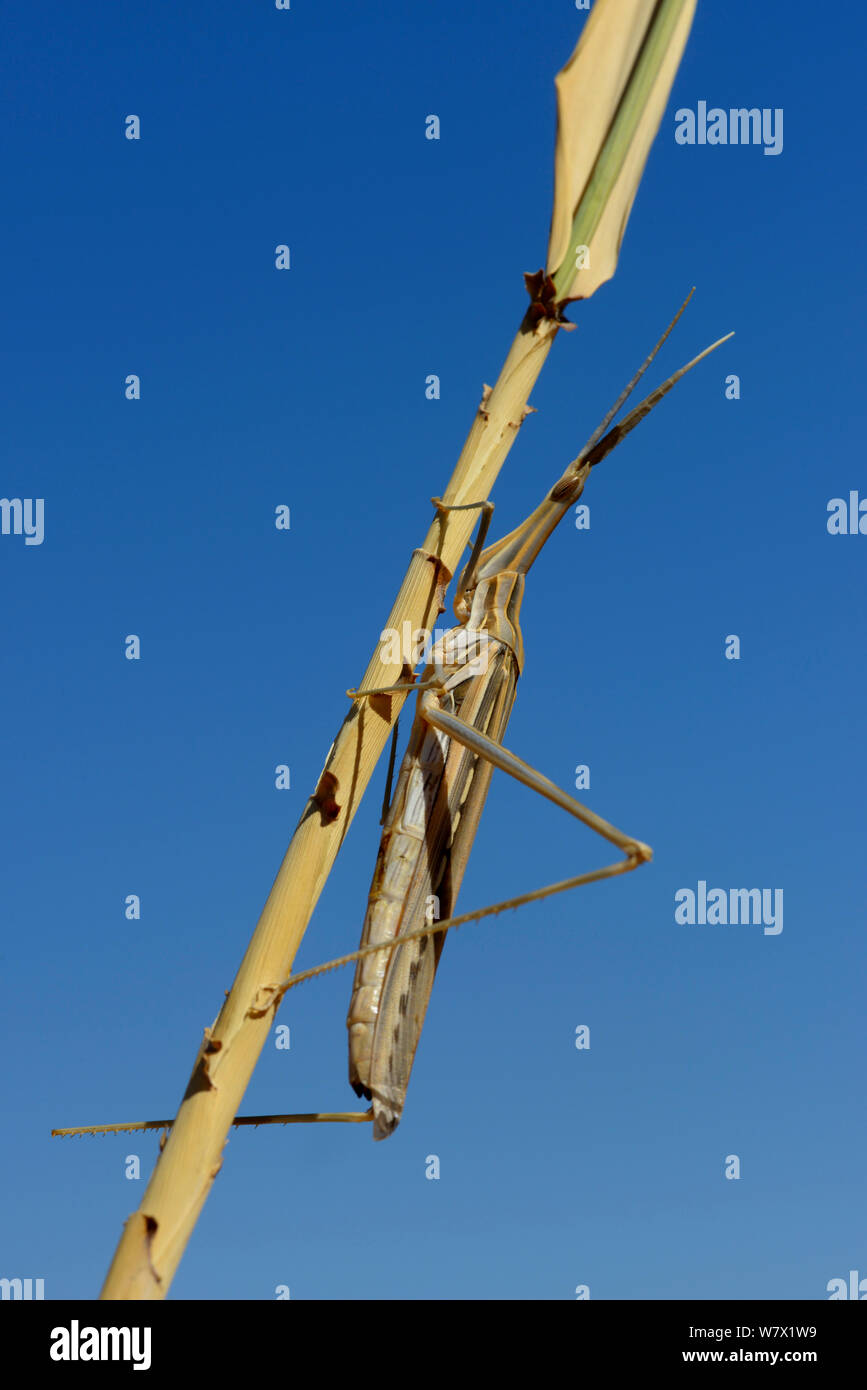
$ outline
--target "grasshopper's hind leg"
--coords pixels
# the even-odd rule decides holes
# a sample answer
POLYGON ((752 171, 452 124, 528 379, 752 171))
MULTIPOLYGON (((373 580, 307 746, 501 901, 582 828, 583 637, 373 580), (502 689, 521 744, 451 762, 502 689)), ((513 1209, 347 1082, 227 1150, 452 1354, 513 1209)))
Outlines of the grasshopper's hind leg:
MULTIPOLYGON (((626 872, 652 859, 652 850, 648 845, 629 836, 563 791, 554 783, 513 754, 503 746, 440 707, 431 691, 421 698, 420 715, 435 728, 457 740, 472 751, 568 812, 623 851, 625 858, 607 867, 537 892, 539 897, 582 883, 626 872)), ((485 910, 493 912, 498 908, 485 910)))

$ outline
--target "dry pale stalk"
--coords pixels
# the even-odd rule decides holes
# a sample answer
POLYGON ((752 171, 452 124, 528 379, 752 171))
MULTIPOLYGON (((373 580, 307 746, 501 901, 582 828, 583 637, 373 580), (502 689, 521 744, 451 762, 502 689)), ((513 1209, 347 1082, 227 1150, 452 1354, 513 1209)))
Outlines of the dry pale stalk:
MULTIPOLYGON (((333 745, 314 796, 308 801, 225 1004, 199 1051, 183 1101, 137 1212, 128 1220, 100 1296, 106 1299, 159 1299, 165 1295, 199 1213, 222 1162, 222 1149, 274 1017, 280 982, 287 980, 302 935, 405 696, 397 693, 351 706, 333 745)), ((483 398, 443 500, 452 506, 485 501, 526 413, 528 398, 561 324, 562 303, 591 294, 591 283, 573 263, 575 237, 587 242, 608 275, 613 272, 625 223, 688 31, 695 0, 596 0, 583 41, 567 65, 569 78, 558 95, 559 134, 555 191, 558 225, 573 222, 563 264, 552 263, 528 280, 532 301, 493 390, 483 398), (582 168, 571 171, 563 133, 573 124, 572 102, 589 84, 604 113, 597 132, 578 139, 582 168), (606 218, 605 210, 614 189, 618 210, 606 218)), ((471 535, 476 511, 437 512, 420 549, 414 552, 386 626, 397 631, 432 628, 441 608, 443 592, 471 535)), ((358 687, 396 683, 400 667, 383 661, 377 648, 358 687)))
MULTIPOLYGON (((222 1160, 222 1149, 274 1017, 270 1009, 261 1017, 250 1017, 251 1005, 290 974, 296 951, 334 860, 405 696, 398 694, 351 706, 332 748, 316 793, 308 802, 277 875, 231 991, 213 1028, 207 1031, 180 1109, 137 1212, 129 1218, 101 1293, 102 1299, 158 1299, 164 1296, 222 1160)), ((526 317, 492 391, 478 411, 446 493, 448 502, 476 501, 487 496, 524 417, 526 402, 560 325, 553 319, 532 320, 526 317)), ((420 549, 415 551, 386 626, 401 632, 403 624, 431 629, 441 609, 442 584, 455 571, 476 519, 473 511, 436 516, 420 549)), ((403 668, 383 662, 378 645, 365 672, 361 686, 396 683, 403 668)))

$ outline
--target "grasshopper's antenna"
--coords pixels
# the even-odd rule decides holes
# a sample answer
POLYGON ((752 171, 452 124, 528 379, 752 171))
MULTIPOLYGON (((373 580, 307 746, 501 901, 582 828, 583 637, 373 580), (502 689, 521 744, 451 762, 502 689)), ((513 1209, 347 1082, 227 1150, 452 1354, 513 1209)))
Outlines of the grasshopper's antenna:
POLYGON ((581 494, 592 467, 602 461, 693 367, 734 335, 729 333, 712 344, 683 366, 652 392, 620 422, 603 432, 655 356, 682 312, 687 300, 646 361, 579 454, 570 464, 539 506, 519 527, 484 552, 480 559, 478 574, 483 578, 508 568, 525 575, 546 540, 569 508, 581 494))
MULTIPOLYGON (((603 428, 612 418, 646 367, 646 363, 620 398, 618 404, 608 412, 606 419, 566 470, 549 494, 549 500, 562 504, 578 495, 589 470, 607 456, 636 425, 640 423, 676 384, 697 364, 734 335, 733 330, 707 347, 690 361, 682 366, 619 422, 600 438, 603 428)), ((658 344, 648 363, 658 349, 658 344)))
POLYGON ((621 421, 614 425, 594 447, 584 450, 579 458, 591 467, 597 464, 638 424, 644 419, 661 399, 697 364, 724 343, 734 336, 733 330, 707 347, 689 362, 684 365, 650 394, 621 421))
POLYGON ((637 372, 623 390, 600 424, 593 433, 580 453, 579 458, 585 457, 603 435, 612 421, 632 392, 639 381, 651 364, 678 322, 695 292, 695 286, 693 286, 672 320, 637 372))

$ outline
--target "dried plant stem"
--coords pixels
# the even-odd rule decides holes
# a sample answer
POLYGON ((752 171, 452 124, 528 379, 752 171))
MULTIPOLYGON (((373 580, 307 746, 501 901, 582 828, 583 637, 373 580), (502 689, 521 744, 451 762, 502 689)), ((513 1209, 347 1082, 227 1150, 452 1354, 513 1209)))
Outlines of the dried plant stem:
MULTIPOLYGON (((207 1031, 182 1102, 139 1207, 126 1224, 100 1296, 104 1299, 159 1299, 165 1296, 191 1233, 221 1165, 223 1147, 271 1025, 275 1008, 258 1017, 250 1011, 259 994, 286 980, 313 909, 406 695, 395 694, 353 704, 340 728, 314 796, 308 801, 273 885, 233 985, 213 1027, 207 1031)), ((443 499, 450 504, 486 500, 526 413, 527 401, 560 325, 550 317, 537 320, 526 314, 494 388, 480 406, 443 499)), ((444 586, 455 570, 475 524, 475 511, 438 512, 420 549, 415 551, 385 627, 401 632, 405 621, 414 629, 434 627, 444 586)), ((396 683, 402 667, 384 663, 378 646, 358 688, 396 683)), ((408 440, 405 455, 411 461, 412 447, 408 440)))
MULTIPOLYGON (((475 523, 476 511, 447 509, 485 501, 526 413, 527 400, 559 328, 559 299, 588 296, 614 272, 623 231, 690 27, 696 0, 596 0, 572 59, 558 76, 558 136, 553 217, 548 269, 527 280, 535 301, 525 316, 493 391, 484 396, 448 487, 421 548, 415 551, 385 627, 399 632, 433 627, 447 582, 454 573, 475 523), (574 292, 576 235, 592 244, 593 269, 582 270, 581 294, 574 292)), ((206 1030, 185 1095, 138 1211, 127 1222, 100 1297, 107 1299, 157 1299, 164 1297, 221 1162, 224 1143, 275 1015, 278 986, 286 981, 312 911, 406 695, 398 692, 353 702, 329 754, 324 771, 293 836, 231 990, 212 1029, 206 1030)), ((376 649, 358 689, 396 685, 403 667, 383 660, 376 649)), ((412 440, 406 440, 404 456, 412 469, 412 440)))

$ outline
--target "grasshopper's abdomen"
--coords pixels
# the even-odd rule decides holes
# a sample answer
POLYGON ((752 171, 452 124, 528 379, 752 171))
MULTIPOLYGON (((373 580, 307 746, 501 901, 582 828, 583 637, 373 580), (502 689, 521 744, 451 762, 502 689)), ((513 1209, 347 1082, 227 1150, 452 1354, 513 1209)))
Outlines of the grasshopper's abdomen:
MULTIPOLYGON (((404 921, 427 881, 425 845, 429 807, 436 801, 450 739, 416 720, 382 835, 362 935, 362 945, 392 942, 406 927, 404 921)), ((383 985, 389 962, 389 952, 381 951, 358 960, 347 1024, 350 1036, 350 1081, 357 1094, 372 1099, 369 1087, 370 1058, 383 985)))
MULTIPOLYGON (((418 712, 381 840, 361 944, 388 943, 426 924, 429 900, 437 900, 436 918, 451 916, 490 780, 491 765, 456 740, 433 729, 418 712)), ((357 1093, 373 1101, 375 1139, 387 1137, 399 1123, 410 1074, 445 936, 432 933, 393 951, 380 951, 359 960, 348 1018, 350 1041, 350 1080, 357 1093)), ((454 703, 454 713, 466 723, 500 742, 513 704, 518 670, 513 650, 494 638, 486 649, 486 670, 461 681, 445 699, 454 703)), ((467 629, 455 629, 443 642, 459 634, 465 643, 467 629)))

